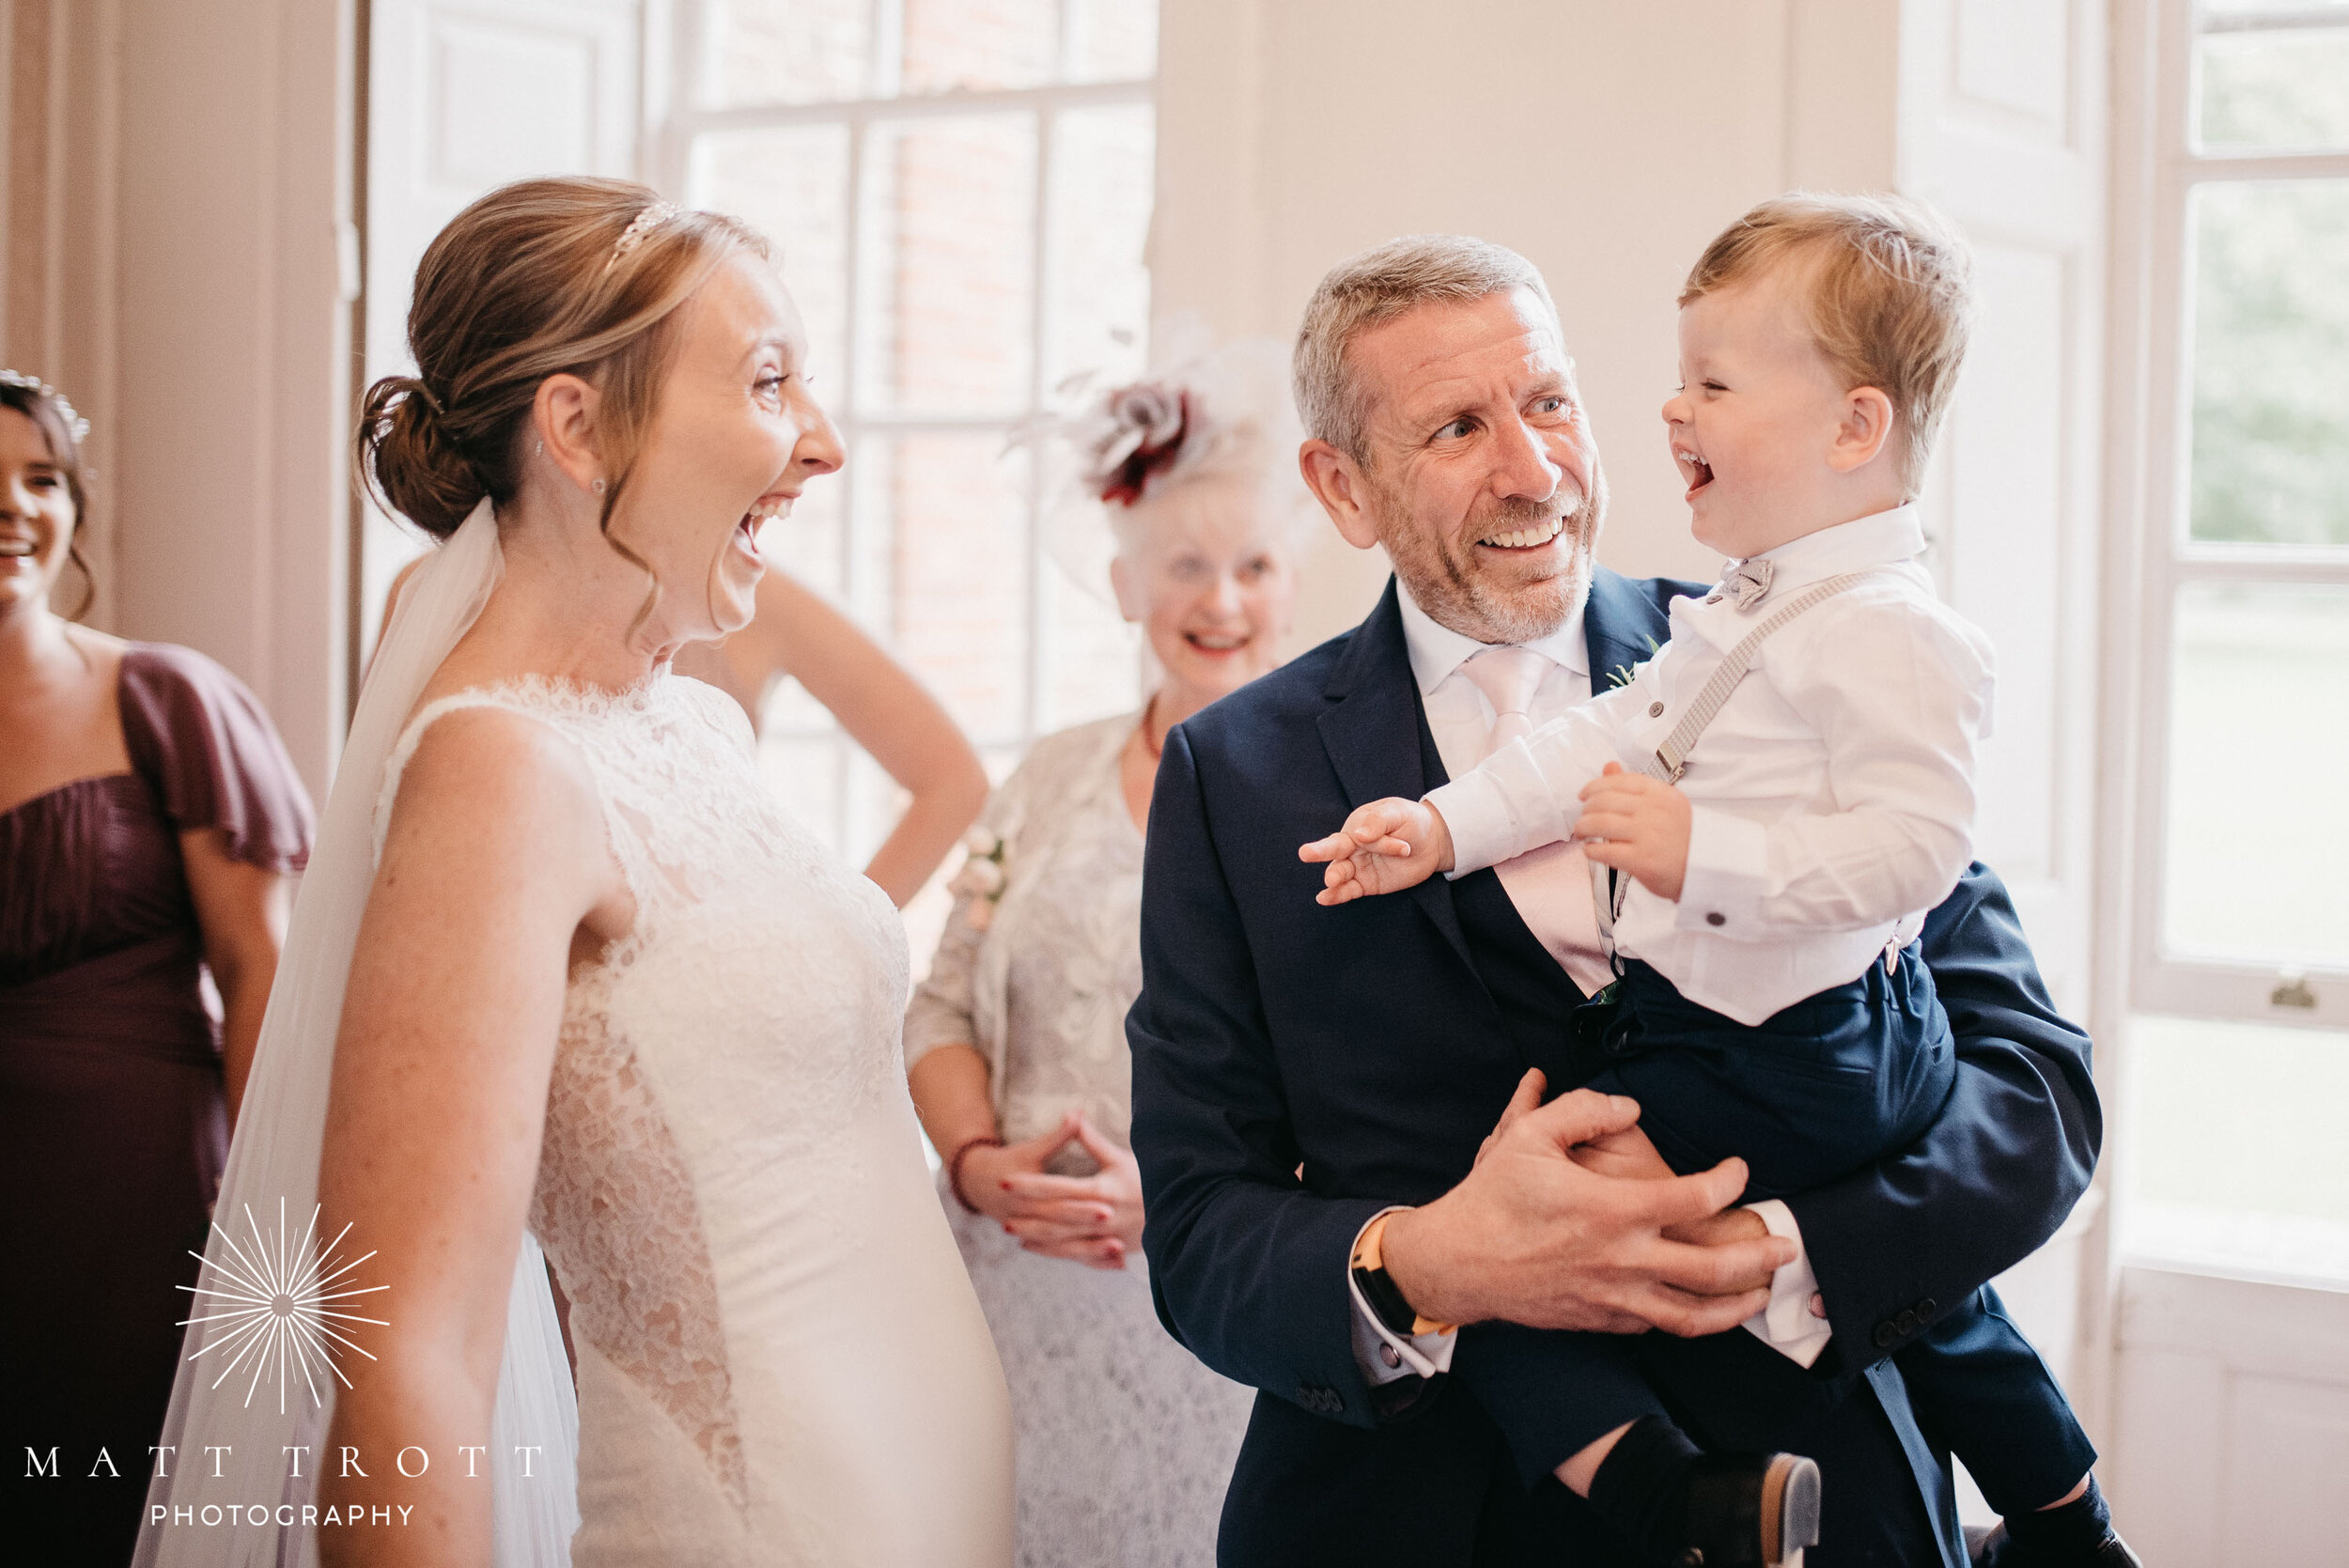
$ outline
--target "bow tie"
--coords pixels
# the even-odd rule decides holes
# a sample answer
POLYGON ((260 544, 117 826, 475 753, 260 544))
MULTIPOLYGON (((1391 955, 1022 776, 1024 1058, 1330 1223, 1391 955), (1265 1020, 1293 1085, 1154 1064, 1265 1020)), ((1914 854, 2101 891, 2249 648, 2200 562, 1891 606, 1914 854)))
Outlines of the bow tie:
POLYGON ((1734 599, 1740 610, 1750 609, 1770 592, 1775 571, 1775 563, 1766 557, 1736 562, 1728 568, 1721 582, 1722 590, 1734 599))

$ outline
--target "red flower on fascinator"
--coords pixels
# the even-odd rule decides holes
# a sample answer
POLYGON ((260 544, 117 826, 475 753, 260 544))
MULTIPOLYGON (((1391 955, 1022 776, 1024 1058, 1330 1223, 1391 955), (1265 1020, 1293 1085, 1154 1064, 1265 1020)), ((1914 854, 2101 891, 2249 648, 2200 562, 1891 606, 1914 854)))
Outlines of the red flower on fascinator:
POLYGON ((1151 478, 1175 465, 1190 429, 1190 398, 1189 390, 1143 381, 1110 393, 1105 410, 1112 428, 1096 449, 1095 474, 1100 501, 1130 506, 1141 500, 1151 478))

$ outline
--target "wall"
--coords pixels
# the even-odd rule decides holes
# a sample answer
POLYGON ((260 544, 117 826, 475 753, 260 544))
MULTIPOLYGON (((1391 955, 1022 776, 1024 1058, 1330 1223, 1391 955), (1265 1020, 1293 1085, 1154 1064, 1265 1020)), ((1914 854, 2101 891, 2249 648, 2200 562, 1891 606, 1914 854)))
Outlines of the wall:
POLYGON ((218 659, 251 685, 276 720, 309 786, 322 798, 341 736, 349 326, 358 262, 349 216, 353 0, 13 0, 6 8, 8 233, 0 335, 9 364, 60 384, 92 420, 92 555, 101 591, 92 622, 125 637, 188 644, 218 659))
MULTIPOLYGON (((1163 0, 1159 105, 1161 151, 1151 256, 1157 311, 1196 310, 1221 332, 1290 334, 1314 285, 1335 261, 1400 232, 1468 231, 1518 249, 1541 268, 1557 300, 1606 464, 1614 504, 1600 558, 1624 571, 1710 577, 1719 559, 1691 541, 1657 411, 1674 383, 1674 297, 1688 266, 1717 230, 1756 200, 1793 185, 1852 189, 1891 184, 1899 8, 1872 0, 1699 0, 1669 7, 1587 0, 1502 0, 1444 8, 1411 0, 1163 0)), ((1353 623, 1383 580, 1383 564, 1331 541, 1312 563, 1299 636, 1306 644, 1353 623)))

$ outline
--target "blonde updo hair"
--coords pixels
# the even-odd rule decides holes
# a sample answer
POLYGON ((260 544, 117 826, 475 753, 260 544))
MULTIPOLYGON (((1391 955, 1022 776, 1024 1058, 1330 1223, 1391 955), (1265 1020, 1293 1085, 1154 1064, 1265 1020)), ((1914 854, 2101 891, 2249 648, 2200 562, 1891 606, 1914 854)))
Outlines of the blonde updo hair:
MULTIPOLYGON (((768 241, 747 225, 723 213, 669 209, 648 187, 615 179, 564 176, 514 182, 478 198, 447 225, 428 248, 417 269, 407 333, 419 374, 378 380, 364 399, 356 439, 358 469, 383 505, 440 539, 451 536, 485 496, 503 508, 518 492, 536 393, 547 377, 568 372, 599 389, 599 436, 611 470, 599 521, 605 534, 655 409, 677 310, 728 256, 741 250, 771 259, 768 241)), ((613 549, 642 567, 634 552, 612 539, 613 549)))

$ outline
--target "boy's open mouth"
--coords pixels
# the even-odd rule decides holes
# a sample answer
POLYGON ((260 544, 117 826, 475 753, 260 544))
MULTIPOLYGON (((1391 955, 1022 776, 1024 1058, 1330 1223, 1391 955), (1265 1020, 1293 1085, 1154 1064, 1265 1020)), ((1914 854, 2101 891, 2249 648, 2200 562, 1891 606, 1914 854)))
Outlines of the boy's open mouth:
POLYGON ((1686 499, 1691 500, 1713 482, 1714 474, 1708 463, 1690 450, 1675 447, 1672 455, 1687 482, 1686 499))

